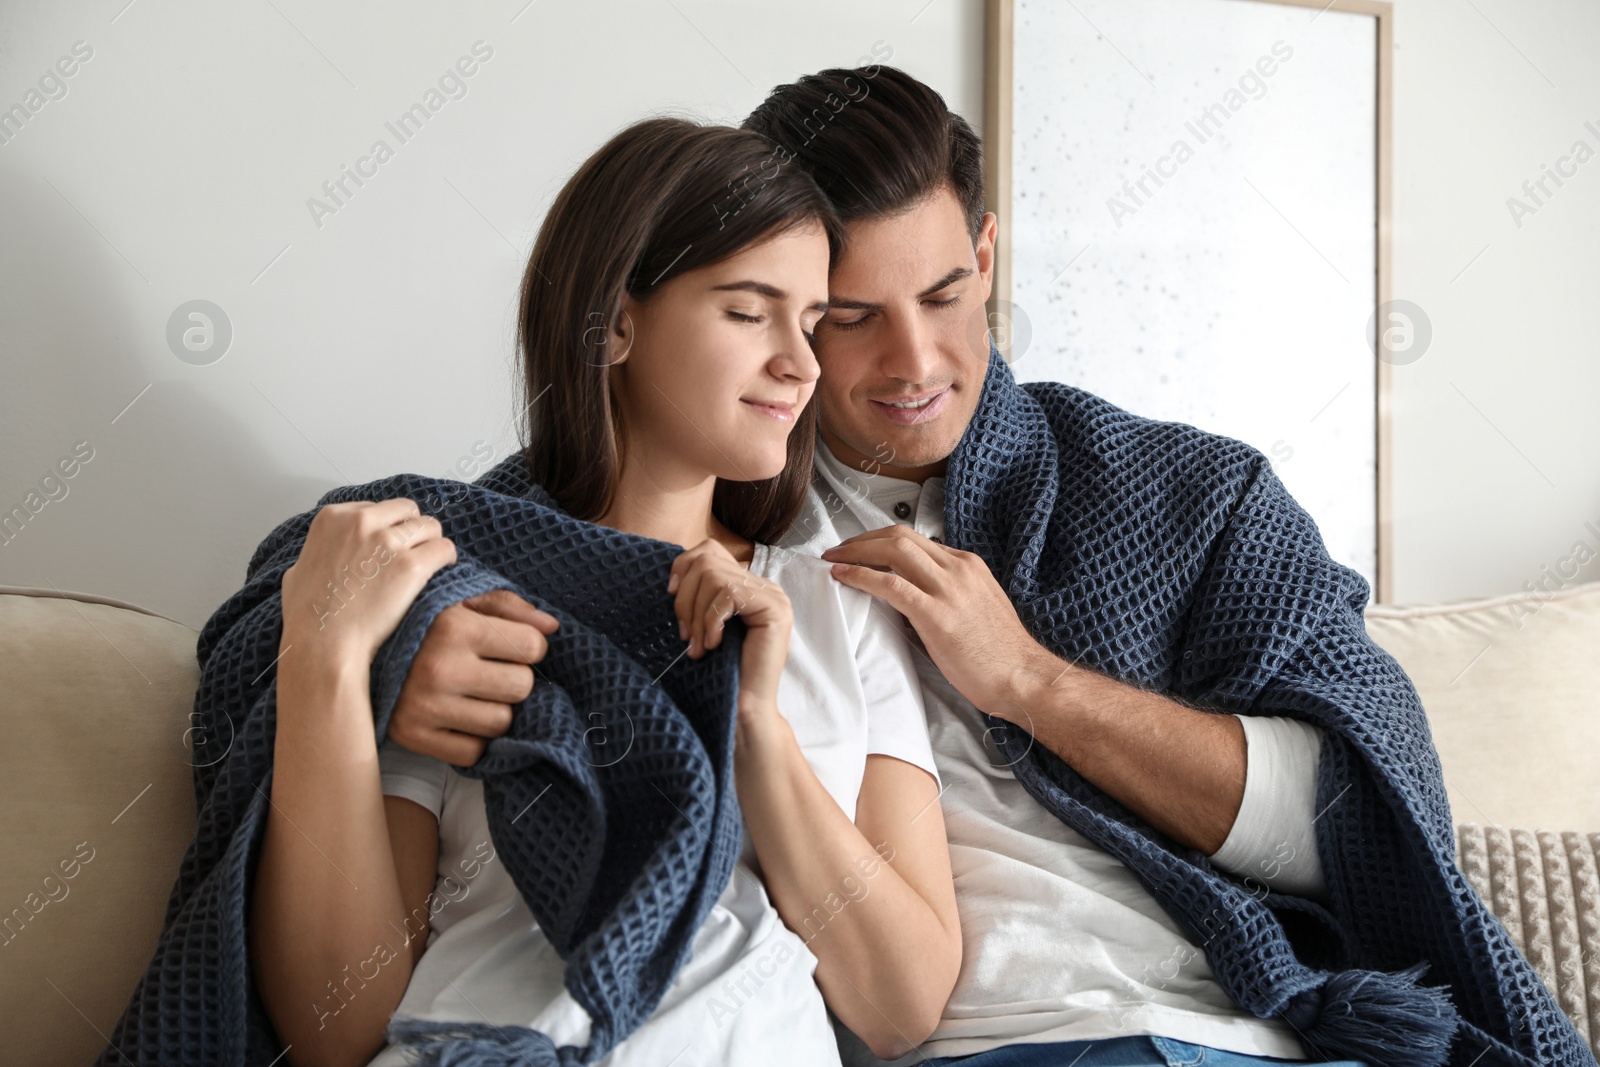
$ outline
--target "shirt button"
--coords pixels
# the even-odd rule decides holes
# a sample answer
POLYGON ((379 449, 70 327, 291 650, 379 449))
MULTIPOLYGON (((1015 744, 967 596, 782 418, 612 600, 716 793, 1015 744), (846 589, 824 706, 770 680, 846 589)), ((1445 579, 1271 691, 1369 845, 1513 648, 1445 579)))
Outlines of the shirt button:
POLYGON ((893 509, 896 516, 901 519, 906 519, 910 517, 911 513, 911 508, 908 502, 902 501, 895 504, 893 509))

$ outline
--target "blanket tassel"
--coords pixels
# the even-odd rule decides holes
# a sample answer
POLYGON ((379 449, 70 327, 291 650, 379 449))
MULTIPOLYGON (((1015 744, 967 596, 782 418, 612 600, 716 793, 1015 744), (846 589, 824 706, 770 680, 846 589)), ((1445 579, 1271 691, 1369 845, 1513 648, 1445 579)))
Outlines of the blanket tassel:
POLYGON ((1375 1067, 1443 1067, 1460 1019, 1446 989, 1414 984, 1430 964, 1424 961, 1396 974, 1356 969, 1333 973, 1321 988, 1304 991, 1291 998, 1282 1017, 1301 1032, 1317 1055, 1342 1054, 1367 1061, 1375 1067))
POLYGON ((568 1047, 565 1056, 544 1033, 523 1027, 464 1022, 445 1023, 417 1018, 391 1019, 386 1035, 391 1044, 408 1047, 419 1054, 413 1063, 418 1067, 566 1067, 578 1061, 569 1054, 582 1051, 568 1047))

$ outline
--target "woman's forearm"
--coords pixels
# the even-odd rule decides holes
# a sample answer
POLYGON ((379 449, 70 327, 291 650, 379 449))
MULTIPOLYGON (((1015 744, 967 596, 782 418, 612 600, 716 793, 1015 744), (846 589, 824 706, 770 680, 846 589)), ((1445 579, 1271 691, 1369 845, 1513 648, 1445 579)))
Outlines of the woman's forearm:
POLYGON ((407 923, 385 816, 366 665, 291 649, 278 666, 276 736, 267 825, 255 878, 250 917, 251 957, 264 1004, 295 1065, 363 1065, 384 1046, 384 1027, 409 983, 414 952, 404 939, 426 933, 425 916, 407 923))
POLYGON ((895 1058, 919 1044, 937 1025, 960 963, 959 931, 895 869, 896 850, 907 842, 870 841, 839 807, 807 763, 786 720, 774 714, 741 717, 736 737, 736 779, 739 798, 770 896, 787 925, 805 940, 819 962, 815 977, 832 1011, 882 1058, 895 1058))

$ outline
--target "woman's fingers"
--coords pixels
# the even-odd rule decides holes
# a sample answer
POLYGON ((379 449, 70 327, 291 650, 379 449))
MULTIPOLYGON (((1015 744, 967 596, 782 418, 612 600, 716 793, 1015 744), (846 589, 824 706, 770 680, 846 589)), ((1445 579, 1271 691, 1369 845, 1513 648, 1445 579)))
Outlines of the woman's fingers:
POLYGON ((376 502, 358 501, 348 504, 355 514, 354 532, 356 537, 364 541, 380 540, 392 550, 398 550, 441 535, 442 530, 437 519, 424 515, 414 500, 401 497, 376 502))
POLYGON ((696 567, 685 565, 678 577, 678 581, 674 587, 675 595, 675 613, 679 622, 680 638, 686 641, 691 640, 694 628, 694 621, 692 617, 696 594, 702 571, 696 567))
POLYGON ((713 540, 707 539, 681 553, 674 559, 669 576, 668 592, 676 594, 675 609, 680 625, 680 636, 691 643, 690 656, 695 657, 702 648, 698 641, 701 635, 701 618, 697 607, 703 586, 720 546, 713 540))
POLYGON ((457 551, 453 540, 439 536, 414 545, 410 550, 417 563, 413 565, 417 570, 412 576, 412 584, 416 587, 410 592, 413 600, 431 575, 440 569, 457 561, 457 551))
POLYGON ((355 501, 350 503, 364 512, 363 518, 372 523, 374 529, 389 526, 420 516, 420 508, 414 500, 404 497, 398 497, 375 502, 369 501, 355 501))
POLYGON ((702 581, 697 599, 697 612, 701 621, 701 651, 719 647, 726 620, 745 611, 748 601, 752 578, 739 564, 731 559, 711 561, 706 566, 707 576, 702 581))
POLYGON ((721 544, 710 539, 678 555, 669 573, 668 592, 675 594, 675 612, 680 625, 680 636, 690 644, 688 655, 697 659, 707 651, 720 646, 728 619, 737 614, 745 617, 747 622, 758 625, 774 602, 777 587, 744 569, 721 544))
POLYGON ((396 628, 423 585, 438 570, 457 561, 456 549, 435 517, 422 515, 416 502, 406 497, 379 501, 354 501, 325 505, 314 515, 295 563, 284 573, 282 592, 286 643, 319 641, 328 654, 370 657, 396 628))
POLYGON ((719 576, 711 566, 703 563, 693 569, 696 580, 689 612, 691 632, 691 656, 697 658, 706 651, 711 620, 710 616, 711 606, 722 592, 722 584, 719 576))
POLYGON ((397 538, 396 547, 415 547, 443 536, 442 526, 438 519, 425 515, 406 518, 390 526, 386 532, 397 538))
MULTIPOLYGON (((709 606, 721 592, 723 579, 719 575, 715 561, 708 554, 697 553, 685 562, 675 584, 675 611, 680 624, 680 636, 689 642, 688 655, 696 659, 707 649, 706 640, 710 632, 708 614, 709 606)), ((682 560, 690 554, 686 553, 678 558, 682 560)))
POLYGON ((681 553, 674 559, 669 572, 668 593, 672 594, 677 592, 682 579, 689 568, 707 558, 714 558, 718 552, 731 559, 731 555, 717 542, 709 538, 681 553))
POLYGON ((703 649, 710 649, 720 646, 725 621, 740 610, 741 604, 734 580, 724 572, 717 574, 712 586, 715 592, 706 600, 703 615, 703 649))

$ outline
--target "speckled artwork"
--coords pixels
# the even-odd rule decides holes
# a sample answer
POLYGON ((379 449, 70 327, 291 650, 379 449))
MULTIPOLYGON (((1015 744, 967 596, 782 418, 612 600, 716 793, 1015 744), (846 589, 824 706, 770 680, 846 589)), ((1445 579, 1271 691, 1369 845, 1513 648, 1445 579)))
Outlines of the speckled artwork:
POLYGON ((1368 334, 1374 313, 1376 256, 1376 24, 1368 16, 1246 0, 1017 0, 1014 7, 1012 192, 1011 211, 1013 366, 1021 380, 1058 380, 1081 386, 1137 413, 1186 423, 1242 439, 1265 452, 1285 484, 1315 519, 1334 558, 1376 581, 1376 359, 1368 334))

